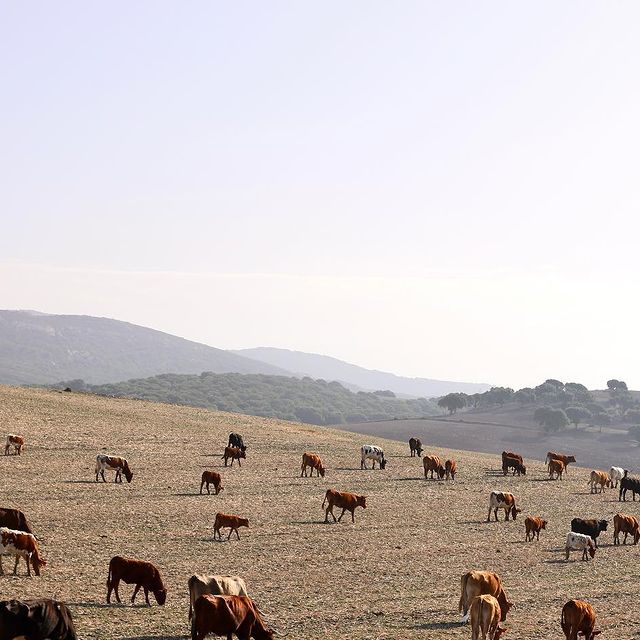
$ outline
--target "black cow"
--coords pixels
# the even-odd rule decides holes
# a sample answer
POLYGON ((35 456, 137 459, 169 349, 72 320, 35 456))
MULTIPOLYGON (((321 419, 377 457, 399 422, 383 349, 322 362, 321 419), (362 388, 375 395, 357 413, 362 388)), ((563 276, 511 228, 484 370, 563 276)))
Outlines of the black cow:
POLYGON ((598 546, 597 539, 600 533, 607 530, 608 524, 607 520, 586 519, 574 518, 571 522, 571 531, 577 533, 588 535, 593 539, 596 547, 598 546))
POLYGON ((37 600, 9 600, 0 602, 0 640, 11 640, 17 637, 23 637, 32 640, 78 640, 70 611, 65 604, 49 599, 39 599, 37 600))
POLYGON ((33 534, 32 528, 28 522, 24 513, 16 509, 8 508, 0 508, 0 526, 15 530, 33 534))
POLYGON ((246 447, 244 444, 243 439, 241 435, 236 433, 230 433, 228 441, 228 447, 233 447, 241 449, 244 452, 246 452, 246 447))
POLYGON ((626 501, 626 494, 627 490, 632 491, 633 495, 633 501, 636 501, 636 493, 640 495, 640 479, 631 477, 625 475, 620 481, 619 501, 626 501))
POLYGON ((509 457, 507 456, 503 456, 503 462, 502 467, 503 475, 507 475, 508 469, 513 469, 513 475, 517 474, 520 475, 526 475, 526 466, 522 464, 522 462, 516 458, 509 457))
POLYGON ((409 438, 410 454, 413 458, 417 455, 420 458, 423 450, 421 440, 417 438, 409 438))

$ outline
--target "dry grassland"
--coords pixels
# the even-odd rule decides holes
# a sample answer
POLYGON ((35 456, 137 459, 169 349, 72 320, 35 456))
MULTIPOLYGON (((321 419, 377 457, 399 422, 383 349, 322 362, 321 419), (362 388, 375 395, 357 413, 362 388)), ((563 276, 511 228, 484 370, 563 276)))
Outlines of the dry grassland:
MULTIPOLYGON (((297 424, 151 403, 0 386, 0 423, 6 432, 24 433, 28 444, 22 457, 0 457, 0 505, 21 508, 32 522, 48 564, 40 578, 27 578, 22 563, 19 577, 0 577, 1 598, 51 596, 70 603, 81 638, 187 638, 187 580, 193 572, 240 574, 245 577, 251 594, 273 621, 293 639, 310 638, 348 639, 470 638, 470 627, 457 624, 460 575, 471 568, 499 571, 515 607, 508 619, 509 638, 558 638, 560 609, 569 597, 585 598, 593 603, 606 638, 640 638, 640 614, 637 607, 640 546, 612 547, 612 531, 602 534, 602 548, 591 563, 582 562, 575 553, 567 564, 562 549, 572 516, 610 518, 620 510, 640 516, 640 503, 627 503, 621 510, 615 491, 589 496, 586 469, 571 467, 566 481, 547 482, 542 461, 530 461, 527 478, 498 477, 499 456, 425 448, 430 453, 458 458, 460 475, 454 484, 424 480, 420 461, 409 457, 407 444, 297 424), (117 553, 149 560, 159 565, 169 591, 166 606, 105 605, 108 560, 117 553), (525 543, 523 520, 486 524, 488 495, 492 488, 514 492, 526 514, 541 515, 551 522, 539 543, 525 543), (356 523, 324 524, 321 503, 328 487, 367 495, 367 510, 356 510, 356 523), (94 483, 95 454, 103 452, 127 456, 134 472, 133 484, 94 483), (241 541, 213 542, 212 523, 217 510, 249 517, 252 528, 240 530, 241 541), (224 468, 220 455, 230 430, 244 434, 249 456, 241 468, 224 468), (386 471, 360 471, 359 446, 367 441, 384 446, 389 462, 386 471), (300 457, 304 450, 319 452, 328 468, 326 479, 300 479, 300 457), (226 489, 218 496, 197 495, 203 469, 220 470, 226 489)), ((123 600, 131 595, 132 587, 121 585, 123 600)))

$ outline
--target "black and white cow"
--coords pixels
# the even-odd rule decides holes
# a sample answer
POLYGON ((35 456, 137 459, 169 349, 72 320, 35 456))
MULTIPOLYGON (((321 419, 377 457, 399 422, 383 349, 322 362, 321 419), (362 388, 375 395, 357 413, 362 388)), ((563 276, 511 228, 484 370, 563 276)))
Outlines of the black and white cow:
POLYGON ((375 469, 375 463, 378 462, 381 469, 385 469, 387 461, 381 448, 374 445, 363 445, 361 448, 361 469, 367 469, 366 460, 371 458, 372 462, 372 468, 375 469))

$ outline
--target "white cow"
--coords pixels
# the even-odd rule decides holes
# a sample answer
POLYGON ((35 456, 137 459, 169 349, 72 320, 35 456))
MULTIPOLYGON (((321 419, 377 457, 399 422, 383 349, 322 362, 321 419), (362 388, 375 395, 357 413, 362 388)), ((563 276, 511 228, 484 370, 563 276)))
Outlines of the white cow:
POLYGON ((372 468, 375 469, 376 460, 379 464, 381 469, 385 469, 387 461, 385 458, 383 450, 379 447, 372 445, 363 445, 361 448, 361 469, 367 469, 366 462, 367 458, 372 460, 372 468))
POLYGON ((203 595, 235 595, 248 596, 245 580, 238 576, 206 575, 193 574, 189 580, 188 583, 190 598, 189 621, 195 616, 195 603, 198 598, 203 595))
POLYGON ((622 469, 624 468, 612 466, 610 470, 610 474, 611 485, 617 488, 618 486, 618 482, 624 477, 628 476, 628 470, 622 469))
POLYGON ((570 551, 583 551, 582 559, 589 561, 589 555, 594 558, 596 551, 596 547, 592 538, 587 535, 573 532, 569 532, 567 536, 565 550, 567 560, 569 559, 570 551))

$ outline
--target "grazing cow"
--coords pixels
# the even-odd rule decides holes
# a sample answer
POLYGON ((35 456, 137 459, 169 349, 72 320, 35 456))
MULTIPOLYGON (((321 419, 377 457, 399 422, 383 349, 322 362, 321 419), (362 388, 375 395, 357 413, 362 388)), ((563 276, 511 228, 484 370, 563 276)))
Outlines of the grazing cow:
POLYGON ((545 461, 547 465, 552 459, 561 460, 565 463, 565 473, 567 470, 566 468, 569 463, 574 463, 577 461, 573 455, 565 455, 554 452, 548 452, 545 461))
POLYGON ((0 602, 0 640, 10 640, 16 638, 22 638, 30 640, 77 640, 77 635, 69 608, 63 603, 49 599, 26 600, 22 601, 13 599, 0 602))
POLYGON ((361 469, 367 469, 366 462, 367 458, 372 460, 372 469, 375 469, 375 463, 378 462, 381 469, 385 469, 387 462, 385 458, 383 450, 379 447, 372 445, 363 445, 361 448, 361 469))
POLYGON ((457 472, 457 461, 450 459, 445 462, 445 471, 447 480, 452 479, 450 480, 455 480, 455 475, 457 472))
POLYGON ((143 587, 146 604, 150 606, 148 594, 150 590, 159 605, 165 605, 167 592, 162 580, 160 573, 156 566, 149 562, 116 556, 111 559, 109 566, 107 584, 107 603, 110 603, 111 592, 114 592, 117 602, 121 603, 118 590, 119 584, 121 580, 127 584, 136 584, 131 600, 132 605, 138 592, 143 587))
POLYGON ((248 596, 245 580, 238 576, 206 575, 193 574, 188 581, 188 586, 190 598, 189 619, 191 621, 193 614, 193 609, 198 598, 203 595, 237 595, 248 596))
POLYGON ((191 636, 192 640, 203 640, 206 635, 226 636, 227 640, 231 640, 234 634, 241 640, 248 640, 252 637, 256 640, 273 640, 274 632, 267 627, 258 608, 250 597, 235 595, 203 595, 196 600, 194 608, 195 613, 191 636))
POLYGON ((498 640, 502 634, 506 632, 508 628, 502 628, 498 626, 501 618, 501 609, 499 604, 494 596, 488 594, 484 594, 474 597, 471 606, 470 614, 472 634, 472 640, 490 640, 498 640))
POLYGON ((9 529, 5 527, 0 527, 0 575, 4 575, 4 570, 2 564, 2 555, 11 555, 15 557, 15 562, 13 574, 17 576, 17 570, 20 558, 24 558, 27 566, 27 574, 31 577, 30 562, 33 567, 36 576, 40 576, 40 567, 45 566, 47 562, 40 557, 37 541, 34 535, 20 531, 9 529))
POLYGON ((521 509, 516 507, 515 497, 511 493, 505 492, 492 491, 490 495, 489 508, 487 519, 489 523, 492 510, 493 510, 496 522, 498 519, 497 515, 498 509, 504 509, 505 513, 505 521, 508 521, 510 514, 515 521, 517 513, 521 513, 521 509))
POLYGON ((5 452, 5 456, 9 455, 10 447, 14 447, 14 455, 20 455, 23 449, 24 449, 25 441, 23 437, 18 435, 12 434, 8 434, 6 437, 5 452))
POLYGON ((307 477, 307 467, 310 467, 310 476, 313 477, 313 470, 315 469, 318 476, 325 477, 325 469, 322 463, 321 459, 318 455, 311 453, 305 452, 302 457, 301 473, 301 477, 307 477))
POLYGON ((539 541, 540 530, 546 530, 548 522, 538 517, 528 516, 525 520, 525 541, 533 541, 534 537, 539 541))
POLYGON ((562 479, 562 474, 566 471, 566 467, 565 463, 561 460, 555 459, 551 459, 548 464, 549 476, 552 480, 555 473, 557 479, 562 479))
POLYGON ((597 539, 601 532, 607 530, 608 524, 607 520, 586 519, 578 518, 573 518, 571 522, 571 531, 577 533, 588 535, 592 538, 596 547, 597 547, 597 539))
POLYGON ((506 459, 510 458, 518 460, 520 464, 524 464, 523 457, 519 454, 512 452, 503 451, 501 455, 503 463, 503 465, 506 459))
POLYGON ((592 470, 590 474, 590 479, 588 483, 591 487, 590 493, 598 493, 598 487, 599 485, 601 494, 604 490, 605 486, 610 488, 611 484, 611 481, 609 476, 606 472, 594 470, 592 470))
POLYGON ((33 534, 33 530, 28 522, 24 513, 16 509, 8 508, 0 508, 0 527, 5 527, 9 529, 20 531, 33 534))
POLYGON ((514 604, 508 602, 506 594, 503 588, 501 580, 497 573, 486 571, 469 571, 461 576, 461 595, 459 603, 459 610, 462 615, 461 623, 464 623, 468 621, 470 613, 470 608, 475 597, 481 595, 486 594, 494 596, 497 600, 499 604, 501 612, 500 621, 504 622, 508 612, 514 604))
POLYGON ((241 435, 236 433, 230 433, 228 441, 228 447, 237 448, 241 449, 244 452, 246 452, 246 447, 244 444, 243 439, 241 435))
POLYGON ((630 533, 634 540, 633 545, 637 544, 640 540, 640 525, 638 519, 634 516, 622 514, 616 514, 614 517, 614 545, 619 545, 620 541, 619 537, 620 533, 624 533, 624 544, 626 544, 627 537, 630 533))
POLYGON ((578 636, 584 636, 584 640, 593 640, 601 631, 595 628, 596 616, 593 608, 589 603, 579 600, 569 600, 563 607, 561 617, 561 626, 567 640, 577 640, 578 636))
POLYGON ((417 438, 409 438, 410 453, 411 457, 416 457, 414 456, 420 457, 423 450, 421 440, 417 438))
POLYGON ((233 447, 226 447, 224 453, 222 457, 224 459, 225 467, 226 467, 228 463, 228 459, 231 459, 231 468, 235 460, 237 460, 240 467, 241 465, 240 459, 246 459, 246 452, 239 448, 233 447))
POLYGON ((502 463, 502 467, 503 475, 506 476, 509 469, 513 469, 512 475, 518 474, 519 475, 526 475, 526 467, 521 461, 516 458, 512 458, 508 457, 503 457, 502 463))
POLYGON ((233 532, 235 531, 238 540, 240 540, 238 529, 241 527, 249 528, 249 522, 247 518, 237 517, 239 516, 225 514, 218 512, 216 515, 214 525, 214 540, 217 536, 221 541, 221 528, 230 528, 227 540, 229 540, 233 532))
POLYGON ((624 477, 628 476, 628 470, 618 467, 612 466, 610 470, 610 474, 611 486, 618 488, 618 482, 624 477))
POLYGON ((594 558, 596 551, 596 546, 594 541, 589 535, 573 532, 567 534, 565 549, 566 554, 565 558, 568 562, 570 551, 583 551, 582 559, 589 561, 588 555, 594 558))
POLYGON ((446 472, 441 460, 437 455, 429 456, 425 455, 423 459, 424 477, 428 479, 428 473, 431 472, 431 479, 434 479, 434 471, 437 475, 437 479, 443 479, 446 472))
POLYGON ((218 495, 224 488, 221 481, 221 475, 214 471, 204 471, 202 474, 201 481, 200 494, 204 493, 203 492, 203 488, 206 484, 206 489, 208 494, 210 494, 210 484, 214 486, 215 495, 218 495))
POLYGON ((355 522, 354 512, 356 507, 360 506, 366 509, 366 496, 362 496, 347 492, 339 492, 333 489, 327 490, 321 507, 325 509, 325 503, 327 504, 324 523, 329 523, 328 517, 330 512, 335 522, 339 522, 346 511, 350 511, 352 518, 352 522, 355 522), (340 515, 337 519, 333 511, 334 506, 343 509, 340 515))
POLYGON ((132 481, 133 474, 126 459, 122 457, 111 456, 103 454, 99 454, 96 458, 96 467, 95 471, 96 475, 96 482, 99 481, 99 474, 105 483, 106 481, 104 473, 105 469, 115 469, 116 471, 114 482, 118 482, 122 483, 122 474, 124 473, 128 483, 132 481))
POLYGON ((640 494, 640 479, 635 478, 627 476, 623 477, 620 481, 619 501, 626 501, 626 496, 627 490, 631 491, 633 495, 633 501, 636 502, 636 494, 640 494))

